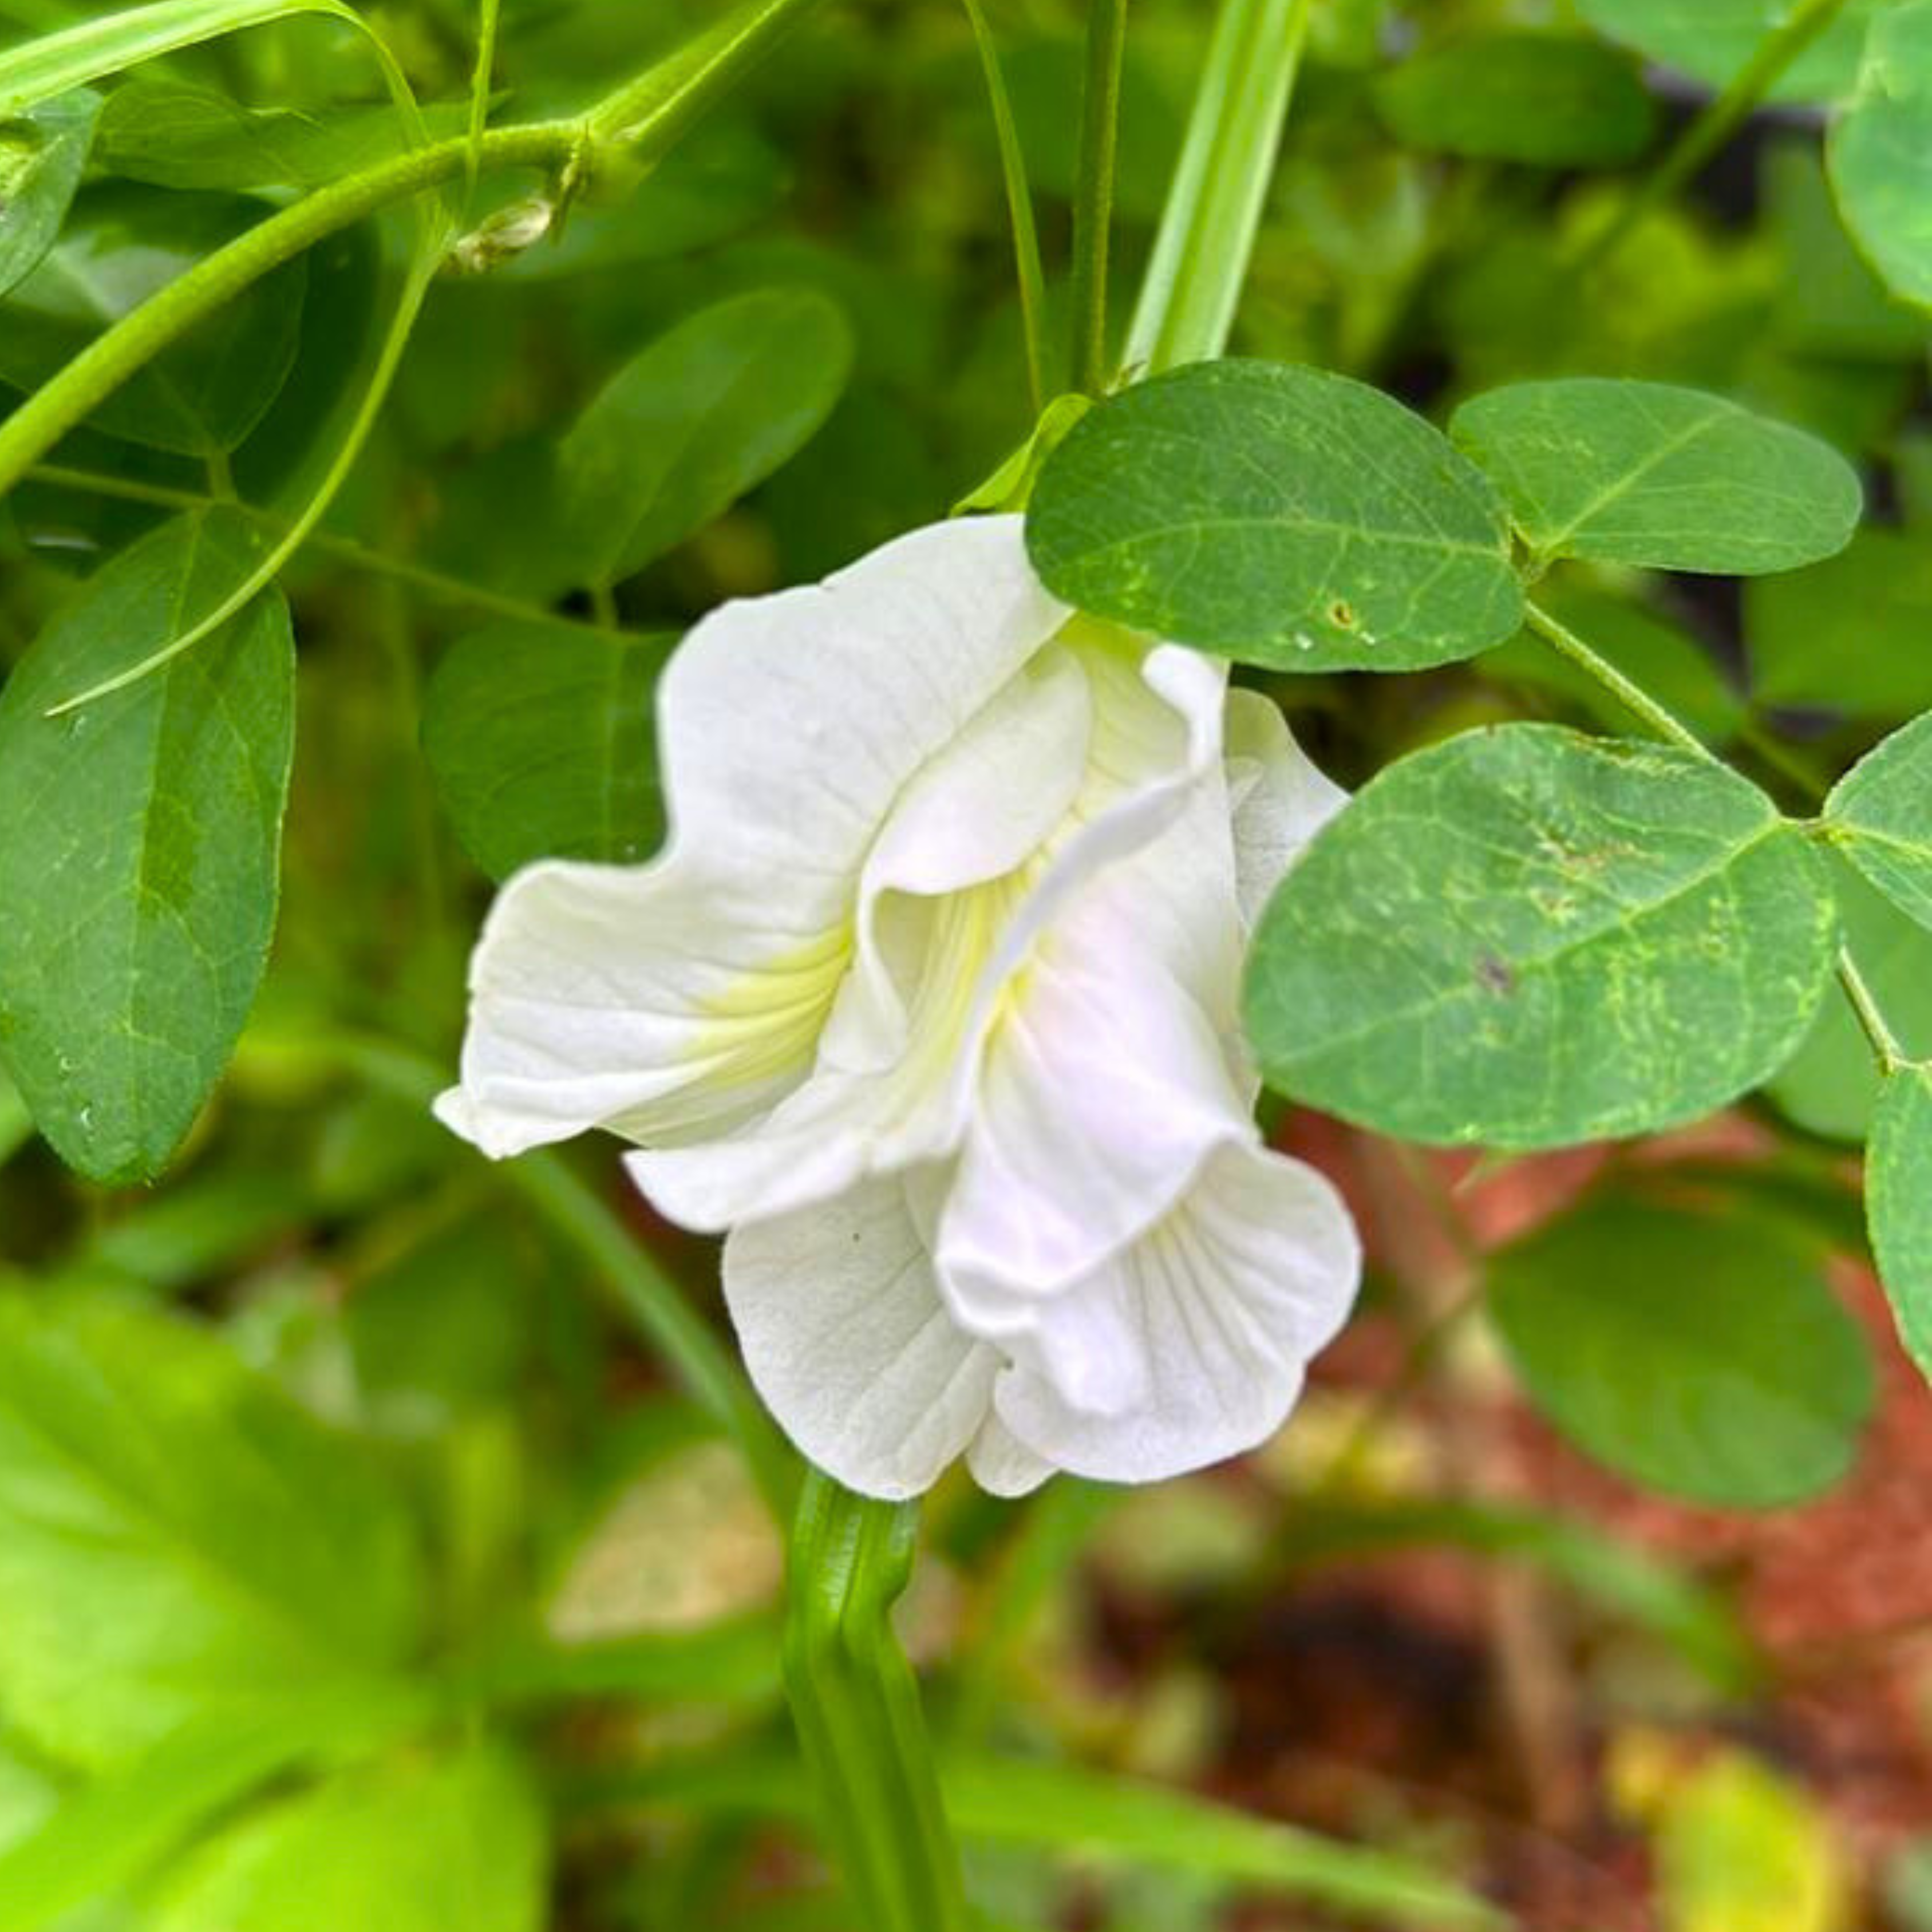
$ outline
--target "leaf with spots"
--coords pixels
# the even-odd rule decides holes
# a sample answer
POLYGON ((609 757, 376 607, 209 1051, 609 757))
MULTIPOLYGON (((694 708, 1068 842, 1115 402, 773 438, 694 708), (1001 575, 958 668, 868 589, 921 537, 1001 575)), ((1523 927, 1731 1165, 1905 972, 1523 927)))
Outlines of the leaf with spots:
POLYGON ((1457 411, 1450 430, 1456 443, 1495 480, 1539 567, 1567 557, 1683 572, 1744 575, 1792 569, 1833 555, 1851 539, 1863 506, 1861 486, 1850 464, 1818 440, 1705 392, 1658 383, 1570 377, 1514 386, 1474 398, 1457 411))
POLYGON ((50 706, 147 655, 220 598, 255 563, 260 539, 239 518, 212 514, 165 524, 102 568, 44 631, 0 693, 0 1053, 42 1132, 68 1163, 104 1182, 151 1178, 167 1162, 217 1080, 246 1018, 264 966, 278 902, 280 837, 292 747, 296 666, 288 614, 279 591, 268 591, 200 646, 130 687, 57 719, 45 716, 50 706))
POLYGON ((1237 660, 1286 670, 1413 670, 1467 658, 1503 640, 1517 627, 1523 607, 1502 508, 1491 486, 1431 425, 1388 397, 1350 379, 1312 369, 1233 359, 1190 367, 1140 385, 1096 406, 1075 427, 1044 465, 1031 500, 1026 532, 1032 561, 1051 590, 1084 610, 1237 660))
POLYGON ((1932 1380, 1932 1065, 1916 1064, 1898 1069, 1885 1078, 1875 1111, 1867 1157, 1866 1208, 1872 1248, 1902 1342, 1922 1373, 1932 1380))
POLYGON ((1828 836, 1860 872, 1918 926, 1932 930, 1932 714, 1919 718, 1882 741, 1840 781, 1827 800, 1823 816, 1828 836))
POLYGON ((1875 1376, 1862 1332, 1826 1283, 1818 1248, 1766 1220, 1733 1213, 1677 1210, 1644 1201, 1608 1196, 1534 1233, 1493 1259, 1487 1306, 1508 1353, 1535 1405, 1582 1450, 1621 1474, 1654 1489, 1717 1506, 1765 1508, 1793 1504, 1832 1486, 1848 1471, 1873 1402, 1875 1376))
POLYGON ((1761 791, 1729 770, 1675 749, 1588 738, 1559 727, 1520 724, 1467 734, 1390 766, 1317 836, 1280 887, 1261 922, 1248 971, 1244 1006, 1249 1034, 1269 1082, 1289 1096, 1388 1133, 1424 1143, 1529 1149, 1654 1131, 1699 1118, 1760 1085, 1796 1049, 1822 1000, 1831 969, 1837 917, 1822 859, 1761 791))
POLYGON ((439 794, 464 848, 484 871, 499 880, 537 858, 559 857, 634 864, 651 856, 663 832, 651 695, 673 638, 615 638, 562 624, 511 622, 461 639, 442 659, 425 695, 422 739, 439 794))

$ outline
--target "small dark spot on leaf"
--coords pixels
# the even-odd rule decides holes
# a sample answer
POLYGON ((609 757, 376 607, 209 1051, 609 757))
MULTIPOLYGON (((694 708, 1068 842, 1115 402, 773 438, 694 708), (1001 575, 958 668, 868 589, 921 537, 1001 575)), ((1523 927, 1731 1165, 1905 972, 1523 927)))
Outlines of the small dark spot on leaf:
POLYGON ((1475 975, 1478 982, 1488 991, 1499 996, 1507 996, 1514 992, 1516 982, 1515 974, 1503 961, 1490 953, 1480 956, 1475 964, 1475 975))
POLYGON ((1345 600, 1337 598, 1330 604, 1328 613, 1330 620, 1338 628, 1346 630, 1354 628, 1358 621, 1357 615, 1352 606, 1345 600))

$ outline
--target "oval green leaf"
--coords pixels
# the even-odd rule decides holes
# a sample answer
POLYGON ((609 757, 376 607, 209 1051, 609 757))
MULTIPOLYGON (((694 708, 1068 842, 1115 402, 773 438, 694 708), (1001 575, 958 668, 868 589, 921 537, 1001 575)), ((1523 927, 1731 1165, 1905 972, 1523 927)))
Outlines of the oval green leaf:
POLYGON ((1816 707, 1862 718, 1900 719, 1932 706, 1932 655, 1924 646, 1932 631, 1932 536, 1923 530, 1862 529, 1844 553, 1804 571, 1750 581, 1744 588, 1744 626, 1754 694, 1762 705, 1816 707))
POLYGON ((1928 714, 1884 740, 1838 782, 1826 802, 1822 817, 1833 842, 1873 884, 1917 924, 1932 930, 1932 714, 1928 714))
POLYGON ((563 857, 636 864, 653 852, 664 831, 651 700, 673 638, 620 640, 565 625, 508 622, 463 638, 442 658, 424 696, 422 740, 439 794, 464 848, 486 873, 499 880, 538 858, 563 857))
POLYGON ((485 1739, 454 1747, 448 1756, 419 1751, 339 1773, 326 1782, 272 1802, 208 1836, 161 1884, 149 1925, 158 1932, 296 1932, 296 1928, 360 1927, 376 1932, 538 1932, 548 1922, 548 1821, 527 1775, 502 1744, 485 1739))
POLYGON ((278 591, 266 593, 220 632, 151 676, 73 714, 49 719, 49 707, 164 645, 184 620, 212 606, 254 563, 259 539, 238 520, 212 516, 166 524, 105 566, 43 632, 0 693, 0 1051, 40 1130, 66 1161, 94 1179, 116 1183, 152 1177, 167 1162, 218 1078, 250 1006, 264 965, 277 908, 280 834, 292 747, 296 664, 287 609, 278 591))
POLYGON ((795 454, 825 421, 844 388, 854 352, 850 328, 831 299, 812 289, 760 290, 712 305, 679 324, 633 358, 592 401, 562 442, 557 460, 560 511, 582 583, 607 583, 628 576, 704 524, 795 454))
POLYGON ((1858 98, 1832 128, 1827 149, 1831 179, 1845 224, 1886 282, 1899 295, 1920 304, 1932 304, 1932 6, 1924 0, 1909 0, 1882 12, 1873 22, 1858 98))
POLYGON ((1672 1495, 1724 1507, 1767 1508, 1796 1503, 1832 1486, 1850 1469, 1874 1399, 1874 1373, 1863 1333, 1826 1285, 1817 1249, 1752 1217, 1676 1210, 1634 1199, 1604 1198, 1542 1229, 1493 1258, 1488 1308, 1518 1372, 1538 1408, 1585 1452, 1634 1481, 1672 1495))
POLYGON ((98 1770, 131 1763, 197 1716, 219 1712, 238 1721, 315 1704, 330 1684, 368 1687, 406 1665, 421 1629, 422 1576, 413 1526, 403 1497, 353 1442, 325 1426, 245 1365, 226 1341, 202 1326, 116 1299, 72 1298, 54 1303, 0 1300, 0 1431, 8 1480, 0 1486, 0 1691, 10 1724, 57 1760, 98 1770))
POLYGON ((1883 1082, 1874 1114, 1865 1169, 1866 1208, 1873 1250, 1902 1342, 1921 1372, 1932 1379, 1932 1066, 1916 1064, 1895 1070, 1883 1082))
POLYGON ((1097 406, 1076 426, 1042 468, 1027 520, 1032 562, 1052 591, 1085 611, 1238 660, 1287 670, 1412 670, 1468 658, 1510 635, 1523 607, 1502 506, 1488 483, 1431 425, 1386 395, 1349 379, 1310 368, 1232 359, 1190 367, 1142 383, 1097 406))
MULTIPOLYGON (((10 296, 0 320, 0 383, 28 392, 45 383, 99 334, 261 216, 262 205, 233 196, 184 195, 126 184, 111 184, 81 194, 59 240, 10 296)), ((307 273, 299 259, 265 276, 170 346, 98 405, 88 418, 89 426, 131 442, 195 457, 234 449, 258 422, 288 377, 298 344, 307 273)))
POLYGON ((0 116, 14 116, 40 101, 170 52, 251 26, 298 14, 323 14, 346 22, 365 33, 370 32, 346 0, 153 0, 153 4, 110 10, 55 33, 40 36, 0 53, 0 116))
POLYGON ((1571 34, 1507 32, 1462 39, 1414 56, 1379 77, 1373 93, 1378 114, 1394 135, 1412 146, 1437 152, 1551 167, 1623 166, 1641 156, 1654 135, 1656 107, 1630 58, 1597 42, 1571 34))
POLYGON ((0 125, 0 296, 9 292, 38 266, 56 239, 82 176, 101 104, 99 94, 79 89, 41 104, 16 122, 0 125))
POLYGON ((1832 555, 1850 542, 1863 506, 1856 472, 1828 446, 1802 432, 1759 416, 1718 396, 1663 384, 1571 377, 1513 386, 1473 399, 1456 412, 1452 438, 1500 487, 1521 536, 1540 567, 1565 556, 1684 572, 1744 575, 1792 569, 1832 555))
MULTIPOLYGON (((1605 37, 1716 88, 1737 77, 1774 32, 1789 22, 1807 0, 1578 0, 1582 18, 1605 37)), ((1888 0, 1851 0, 1838 19, 1782 73, 1769 92, 1772 99, 1801 100, 1831 100, 1849 91, 1857 76, 1861 48, 1868 23, 1880 12, 1888 0)))
POLYGON ((1837 919, 1822 860, 1763 793, 1727 770, 1672 749, 1588 738, 1559 727, 1524 724, 1466 734, 1386 769, 1317 837, 1286 878, 1263 916, 1248 970, 1244 1009, 1249 1034, 1269 1082, 1293 1098, 1388 1133, 1423 1142, 1525 1150, 1654 1131, 1700 1117, 1759 1085, 1796 1048, 1818 1007, 1831 968, 1837 919))

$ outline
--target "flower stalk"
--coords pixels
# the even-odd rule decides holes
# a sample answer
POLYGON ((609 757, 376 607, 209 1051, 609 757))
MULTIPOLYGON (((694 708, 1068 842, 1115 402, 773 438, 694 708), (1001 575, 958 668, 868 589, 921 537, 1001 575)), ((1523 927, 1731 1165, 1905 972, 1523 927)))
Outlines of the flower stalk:
POLYGON ((960 1868, 913 1672, 891 1627, 890 1610, 910 1579, 917 1531, 917 1504, 884 1503, 860 1496, 814 1468, 807 1476, 800 1502, 791 1551, 784 1649, 784 1678, 826 1839, 866 1932, 968 1932, 970 1923, 960 1868))

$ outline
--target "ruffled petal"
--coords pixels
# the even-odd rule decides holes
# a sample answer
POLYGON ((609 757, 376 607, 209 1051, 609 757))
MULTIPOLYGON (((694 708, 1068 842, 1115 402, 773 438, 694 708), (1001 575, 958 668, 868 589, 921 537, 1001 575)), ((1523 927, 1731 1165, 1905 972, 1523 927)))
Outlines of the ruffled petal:
POLYGON ((1055 1472, 1052 1464, 1022 1444, 994 1412, 991 1414, 968 1448, 968 1466, 976 1484, 989 1494, 1007 1498, 1018 1498, 1034 1491, 1055 1472))
POLYGON ((987 1422, 998 1354, 955 1325, 937 1292, 925 1245, 908 1207, 904 1186, 892 1180, 868 1184, 812 1210, 737 1227, 725 1244, 723 1274, 725 1296, 754 1385, 788 1436, 810 1459, 852 1490, 894 1500, 923 1492, 987 1422))
POLYGON ((867 1172, 889 1172, 935 1156, 954 1136, 991 989, 988 974, 1020 886, 1009 883, 1065 818, 1085 770, 1091 710, 1085 677, 1064 652, 1043 650, 909 784, 875 842, 861 877, 854 963, 825 1020, 812 1074, 770 1111, 735 1132, 687 1147, 644 1150, 627 1158, 634 1179, 662 1213, 685 1226, 716 1231, 742 1220, 781 1214, 843 1192, 867 1172))
POLYGON ((500 895, 472 964, 472 1013, 459 1088, 440 1107, 446 1120, 496 1155, 603 1125, 640 1141, 682 1142, 726 1130, 765 1109, 806 1075, 852 956, 861 869, 874 840, 907 782, 966 728, 1066 618, 1028 567, 1017 518, 934 525, 888 545, 822 585, 728 604, 697 626, 672 658, 658 698, 662 763, 671 835, 662 856, 641 868, 551 863, 528 868, 500 895))
POLYGON ((1231 803, 1239 904, 1244 925, 1252 928, 1286 871, 1317 832, 1346 804, 1348 795, 1318 769, 1299 747, 1278 706, 1258 693, 1238 688, 1228 693, 1226 724, 1227 774, 1231 803))
POLYGON ((1331 1185, 1315 1170, 1249 1141, 1217 1150, 1176 1211, 1092 1276, 1047 1302, 1040 1348, 1003 1344, 1015 1358, 993 1385, 995 1412, 1021 1444, 1056 1467, 1096 1479, 1133 1483, 1162 1480, 1252 1448, 1280 1427, 1300 1392, 1307 1360, 1331 1339, 1351 1307, 1360 1272, 1359 1244, 1348 1212, 1331 1185))
MULTIPOLYGON (((1193 652, 1146 646, 1120 631, 1078 619, 994 704, 992 729, 976 726, 924 772, 881 838, 867 873, 860 962, 830 1019, 818 1065, 796 1091, 737 1133, 686 1148, 650 1149, 628 1157, 633 1177, 661 1211, 685 1226, 715 1229, 831 1197, 860 1179, 947 1156, 970 1130, 983 1046, 997 1018, 1010 1023, 1010 981, 1036 972, 1032 950, 1070 917, 1092 918, 1088 887, 1132 871, 1148 850, 1184 822, 1207 829, 1220 856, 1195 876, 1202 893, 1233 891, 1220 750, 1223 671, 1193 652), (1015 794, 993 809, 993 793, 1015 794)), ((1160 926, 1162 952, 1196 977, 1216 977, 1232 1028, 1238 934, 1232 914, 1208 918, 1204 896, 1155 902, 1127 883, 1113 902, 1103 941, 1132 958, 1160 926)))
POLYGON ((1008 997, 988 1052, 936 1244, 943 1282, 962 1320, 992 1336, 1031 1327, 1037 1301, 1091 1271, 1170 1210, 1216 1146, 1252 1132, 1234 1040, 1240 942, 1232 847, 1217 738, 1222 692, 1211 676, 1192 695, 1202 715, 1199 754, 1179 814, 1159 836, 1072 894, 1008 997))

